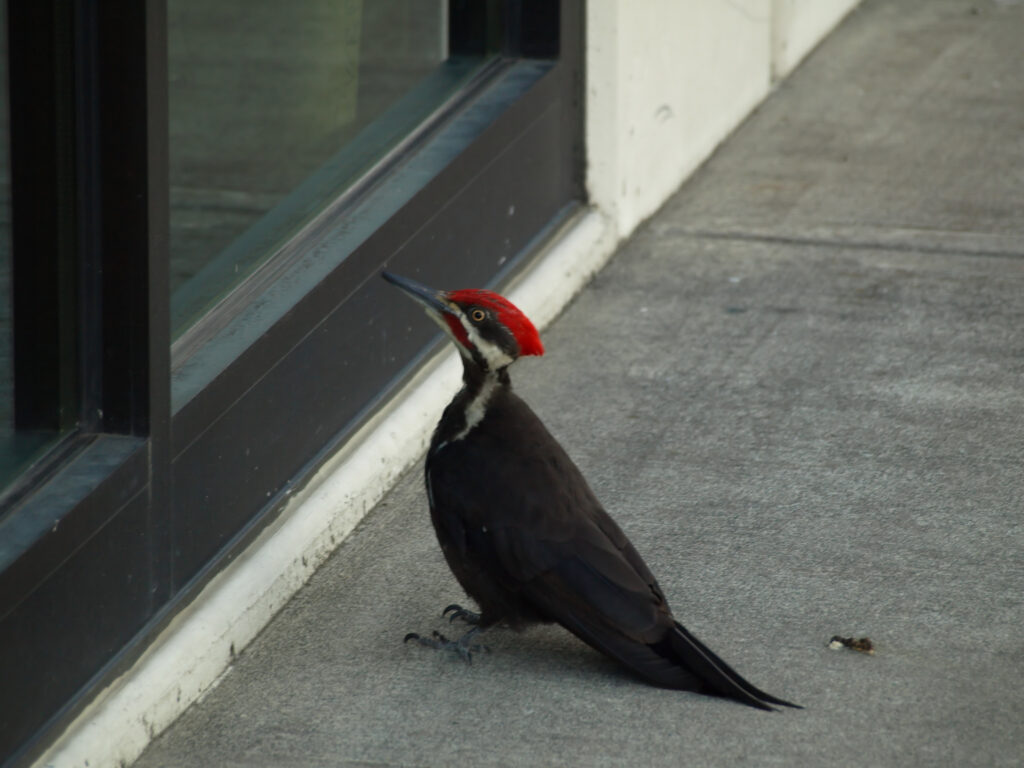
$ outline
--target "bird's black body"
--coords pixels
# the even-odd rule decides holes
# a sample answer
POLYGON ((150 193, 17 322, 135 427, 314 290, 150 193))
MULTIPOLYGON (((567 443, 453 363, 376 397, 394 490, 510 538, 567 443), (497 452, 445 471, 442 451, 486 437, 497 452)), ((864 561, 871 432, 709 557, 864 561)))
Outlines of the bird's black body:
MULTIPOLYGON (((472 304, 464 291, 441 295, 449 306, 466 314, 480 305, 489 312, 469 334, 473 350, 463 352, 464 386, 445 411, 430 443, 425 470, 431 516, 444 556, 458 582, 480 607, 478 630, 501 623, 517 628, 536 622, 556 622, 655 685, 730 697, 767 710, 771 704, 793 706, 750 685, 676 621, 655 578, 628 539, 599 503, 581 473, 534 413, 511 389, 506 365, 520 355, 521 339, 513 334, 511 341, 487 326, 502 314, 483 303, 472 304), (485 349, 492 339, 501 349, 485 349)), ((407 280, 385 276, 407 290, 407 280)))

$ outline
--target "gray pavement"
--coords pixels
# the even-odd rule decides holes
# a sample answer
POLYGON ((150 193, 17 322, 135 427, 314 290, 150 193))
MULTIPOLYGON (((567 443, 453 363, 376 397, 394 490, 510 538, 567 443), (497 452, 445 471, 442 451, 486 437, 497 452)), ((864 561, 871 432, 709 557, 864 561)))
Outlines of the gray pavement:
POLYGON ((400 641, 406 632, 445 628, 439 610, 463 597, 442 561, 428 520, 419 467, 409 473, 241 657, 218 687, 145 752, 138 766, 537 765, 1021 765, 1024 760, 1024 528, 1024 3, 904 0, 866 3, 794 74, 659 213, 641 229, 544 335, 547 356, 517 363, 512 380, 574 458, 656 573, 680 620, 760 687, 807 707, 770 715, 726 701, 647 687, 556 627, 488 634, 492 652, 467 665, 400 641), (871 636, 877 655, 825 649, 836 634, 871 636))

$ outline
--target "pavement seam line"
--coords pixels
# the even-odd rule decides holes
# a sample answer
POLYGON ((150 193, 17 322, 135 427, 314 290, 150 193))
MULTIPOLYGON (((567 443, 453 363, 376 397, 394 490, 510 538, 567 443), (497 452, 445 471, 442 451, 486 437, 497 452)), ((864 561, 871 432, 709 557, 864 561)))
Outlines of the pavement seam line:
POLYGON ((971 256, 994 258, 1024 259, 1024 252, 1005 251, 988 249, 956 248, 922 244, 865 240, 851 240, 798 237, 765 233, 704 230, 694 230, 675 228, 666 228, 657 232, 659 236, 689 237, 694 239, 764 243, 802 247, 841 248, 853 250, 871 250, 955 256, 971 256))

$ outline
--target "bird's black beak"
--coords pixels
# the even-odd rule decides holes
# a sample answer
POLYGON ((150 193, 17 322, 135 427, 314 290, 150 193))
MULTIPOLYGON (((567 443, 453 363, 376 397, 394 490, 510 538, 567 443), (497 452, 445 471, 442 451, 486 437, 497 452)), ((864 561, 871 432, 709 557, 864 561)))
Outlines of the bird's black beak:
POLYGON ((442 315, 446 313, 451 313, 451 308, 446 301, 447 294, 443 291, 433 289, 409 279, 385 271, 381 274, 385 280, 394 285, 425 307, 431 314, 442 315))

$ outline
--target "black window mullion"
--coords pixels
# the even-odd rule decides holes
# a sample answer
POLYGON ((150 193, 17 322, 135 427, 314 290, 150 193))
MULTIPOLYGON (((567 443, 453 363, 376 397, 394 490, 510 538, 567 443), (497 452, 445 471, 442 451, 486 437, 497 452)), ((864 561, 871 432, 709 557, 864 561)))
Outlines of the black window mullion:
POLYGON ((158 612, 172 596, 174 551, 172 516, 171 423, 171 335, 169 121, 167 0, 147 0, 144 29, 146 78, 145 93, 147 180, 147 282, 148 296, 147 315, 148 419, 152 473, 150 477, 151 493, 150 509, 151 537, 150 575, 152 608, 158 612))
POLYGON ((169 323, 167 93, 166 0, 148 0, 137 3, 78 3, 77 84, 83 294, 82 331, 84 399, 83 418, 95 431, 147 437, 151 472, 148 544, 153 607, 158 607, 169 598, 171 579, 169 436, 170 390, 170 327, 169 323))
POLYGON ((448 36, 449 56, 480 56, 499 51, 506 45, 503 39, 503 4, 498 0, 450 0, 448 8, 448 36))
POLYGON ((168 231, 166 33, 164 0, 149 0, 143 3, 79 3, 79 47, 81 51, 78 82, 80 168, 81 178, 83 282, 92 302, 82 314, 90 413, 85 417, 98 431, 152 437, 157 441, 165 439, 169 398, 169 346, 167 236, 168 231))

